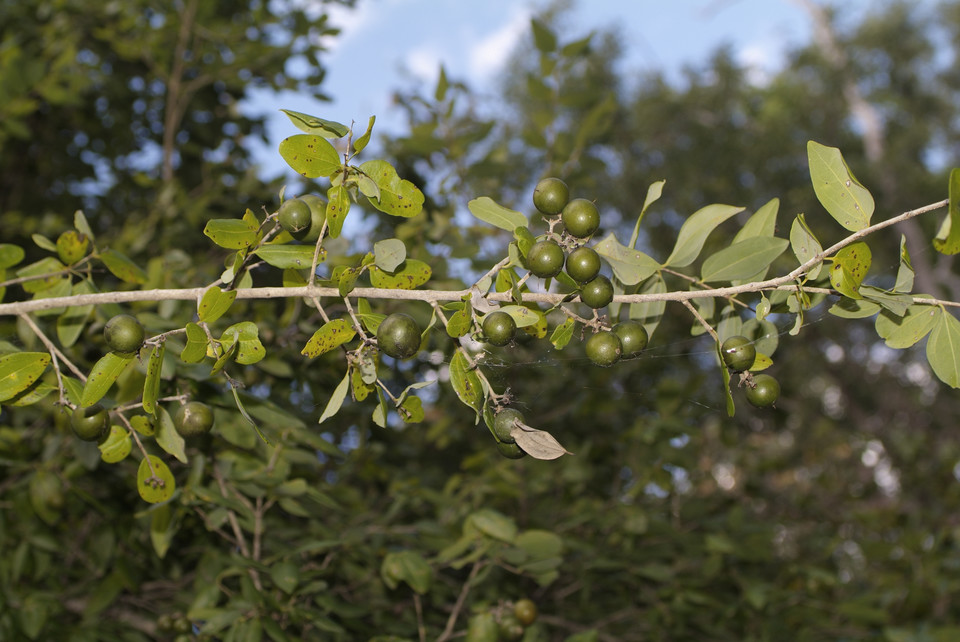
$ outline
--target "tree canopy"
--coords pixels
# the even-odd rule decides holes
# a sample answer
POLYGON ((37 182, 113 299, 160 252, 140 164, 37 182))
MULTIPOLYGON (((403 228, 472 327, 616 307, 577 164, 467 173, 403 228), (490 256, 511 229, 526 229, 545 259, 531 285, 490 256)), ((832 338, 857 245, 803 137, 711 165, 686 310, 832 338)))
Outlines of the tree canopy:
POLYGON ((0 638, 40 640, 570 640, 953 640, 960 634, 956 599, 958 549, 960 332, 956 254, 960 249, 960 170, 953 168, 958 140, 960 2, 928 11, 894 1, 845 30, 822 5, 804 1, 817 37, 789 55, 785 67, 759 83, 726 47, 673 83, 660 74, 623 78, 621 35, 567 27, 560 4, 534 18, 490 111, 468 85, 439 70, 436 85, 396 90, 409 127, 370 150, 376 119, 354 127, 289 110, 290 133, 277 151, 292 169, 284 181, 263 182, 245 142, 264 133, 262 121, 239 108, 253 88, 323 93, 324 58, 318 37, 335 34, 323 13, 294 3, 110 3, 0 2, 0 486, 0 638), (748 392, 771 375, 780 387, 771 407, 753 407, 748 392))

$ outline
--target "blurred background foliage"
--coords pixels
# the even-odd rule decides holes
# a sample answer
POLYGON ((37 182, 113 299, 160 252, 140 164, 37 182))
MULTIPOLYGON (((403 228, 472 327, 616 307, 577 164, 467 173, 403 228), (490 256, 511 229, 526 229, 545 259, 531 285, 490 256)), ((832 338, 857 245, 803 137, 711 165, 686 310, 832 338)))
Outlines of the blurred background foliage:
MULTIPOLYGON (((294 300, 238 303, 220 323, 254 320, 269 360, 232 374, 245 384, 248 407, 280 446, 267 448, 242 421, 225 385, 171 358, 168 386, 216 405, 215 436, 190 447, 188 465, 172 462, 180 490, 168 506, 150 508, 137 497, 132 481, 135 463, 103 464, 95 448, 76 442, 52 401, 0 414, 0 639, 114 640, 195 639, 447 639, 475 617, 521 597, 532 597, 542 614, 527 640, 871 640, 944 642, 960 638, 960 440, 958 395, 931 376, 919 348, 895 353, 877 338, 870 321, 841 321, 816 308, 795 338, 785 315, 773 371, 784 390, 776 410, 759 412, 740 402, 735 419, 727 419, 709 337, 691 335, 692 320, 682 306, 669 306, 646 353, 609 369, 591 367, 576 344, 558 353, 543 340, 485 353, 482 366, 498 390, 508 387, 531 425, 552 431, 575 456, 551 462, 502 459, 489 434, 445 385, 426 388, 424 423, 374 427, 371 403, 347 403, 333 420, 315 423, 345 367, 339 354, 308 361, 298 352, 321 321, 312 309, 294 300)), ((808 7, 817 38, 789 54, 783 69, 758 79, 723 48, 673 82, 660 74, 620 77, 623 33, 581 33, 560 3, 545 11, 513 57, 497 97, 484 97, 442 72, 436 86, 397 88, 396 103, 408 116, 407 131, 377 141, 384 154, 429 197, 423 215, 402 221, 369 214, 341 250, 361 254, 376 240, 395 236, 434 268, 433 287, 452 287, 501 259, 509 238, 467 216, 465 202, 482 194, 530 214, 532 185, 545 174, 563 177, 574 195, 597 200, 605 232, 627 239, 651 182, 666 179, 665 193, 645 218, 640 248, 662 261, 685 217, 708 202, 746 206, 744 217, 773 197, 780 198, 779 236, 801 211, 825 245, 842 237, 815 200, 806 169, 806 140, 836 146, 878 201, 877 220, 944 198, 947 175, 960 147, 960 2, 948 1, 929 13, 908 2, 882 3, 858 24, 842 30, 816 4, 808 7)), ((280 183, 260 180, 246 140, 263 136, 263 122, 237 109, 253 88, 323 93, 324 59, 317 37, 332 34, 321 9, 306 11, 295 2, 106 2, 0 1, 0 216, 4 239, 40 256, 29 235, 57 236, 82 207, 99 237, 148 268, 150 287, 201 286, 219 276, 221 256, 200 232, 206 220, 277 206, 280 183), (285 73, 295 56, 309 61, 301 78, 285 73)), ((957 266, 929 246, 939 218, 923 217, 873 238, 874 279, 896 274, 900 234, 907 237, 920 292, 960 300, 957 266)), ((450 340, 434 331, 426 353, 388 374, 397 392, 413 381, 444 377, 450 340)), ((152 334, 184 325, 194 310, 186 304, 130 305, 152 334)), ((99 328, 114 310, 99 310, 69 357, 88 368, 103 351, 99 328)), ((34 341, 14 319, 0 319, 0 339, 22 348, 34 341)), ((404 309, 427 321, 427 304, 373 302, 378 313, 404 309)), ((139 371, 113 395, 116 404, 135 401, 139 371)), ((729 243, 737 227, 728 223, 710 238, 715 249, 729 243)), ((292 180, 290 190, 319 190, 292 180)), ((256 286, 277 278, 254 274, 256 286)))

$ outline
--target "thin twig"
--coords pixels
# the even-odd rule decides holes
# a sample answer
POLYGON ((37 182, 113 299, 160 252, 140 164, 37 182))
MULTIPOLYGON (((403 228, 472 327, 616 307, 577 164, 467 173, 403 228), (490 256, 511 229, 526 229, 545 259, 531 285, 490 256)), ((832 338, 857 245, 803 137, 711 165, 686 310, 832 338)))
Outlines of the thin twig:
POLYGON ((466 600, 466 598, 470 590, 472 581, 474 580, 484 565, 481 561, 475 562, 468 577, 461 588, 454 606, 443 631, 436 642, 444 642, 452 637, 456 624, 457 620, 466 600))
POLYGON ((718 334, 714 329, 702 316, 693 304, 689 301, 685 300, 683 304, 714 339, 718 343, 720 342, 718 334))

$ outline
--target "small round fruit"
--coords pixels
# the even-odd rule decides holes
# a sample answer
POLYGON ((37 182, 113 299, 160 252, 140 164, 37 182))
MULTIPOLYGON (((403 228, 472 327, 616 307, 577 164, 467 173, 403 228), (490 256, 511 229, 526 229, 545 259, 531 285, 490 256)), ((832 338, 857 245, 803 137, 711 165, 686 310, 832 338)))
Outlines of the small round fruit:
POLYGON ((497 442, 497 448, 500 454, 505 457, 511 459, 520 459, 526 456, 526 452, 524 451, 515 443, 497 442))
POLYGON ((293 236, 298 239, 303 238, 309 232, 312 219, 311 209, 307 202, 299 198, 292 198, 285 201, 280 207, 278 213, 278 220, 282 228, 293 236))
POLYGON ((533 195, 533 202, 538 211, 546 215, 555 215, 560 214, 568 202, 569 198, 569 190, 567 185, 561 179, 553 177, 548 177, 539 181, 534 190, 533 195))
POLYGON ((398 359, 409 359, 418 353, 421 341, 421 332, 415 320, 410 316, 404 313, 395 313, 386 317, 380 324, 377 330, 377 341, 380 350, 388 356, 398 359))
POLYGON ((752 377, 752 384, 748 383, 745 393, 747 399, 750 404, 758 408, 767 408, 773 406, 779 397, 780 391, 780 386, 777 380, 773 377, 767 374, 759 374, 752 377))
POLYGON ((514 605, 514 615, 517 619, 524 627, 528 627, 534 623, 538 615, 538 611, 534 602, 529 599, 525 598, 517 601, 514 605))
POLYGON ((754 363, 756 356, 756 350, 754 344, 744 336, 736 335, 728 338, 721 344, 721 352, 725 365, 733 371, 740 372, 748 370, 754 363))
POLYGON ((145 340, 145 332, 143 327, 135 317, 125 314, 113 316, 104 326, 103 335, 108 346, 112 351, 122 353, 131 353, 139 350, 145 340))
POLYGON ((592 308, 597 309, 602 308, 608 305, 612 302, 614 294, 613 286, 609 278, 603 275, 598 275, 582 287, 580 298, 582 302, 592 308))
POLYGON ((109 432, 108 412, 99 403, 85 408, 78 406, 73 412, 71 418, 71 426, 76 436, 85 441, 101 441, 109 432))
POLYGON ((601 331, 589 337, 585 346, 586 355, 593 363, 599 366, 610 366, 617 362, 621 357, 623 352, 621 340, 613 331, 601 331))
POLYGON ((581 198, 570 200, 563 209, 561 217, 562 222, 568 233, 577 238, 586 238, 592 235, 599 228, 600 222, 599 212, 594 202, 581 198))
POLYGON ((599 254, 593 249, 585 246, 581 246, 570 252, 566 259, 566 272, 572 279, 578 283, 585 283, 590 281, 596 277, 600 271, 601 265, 599 254))
POLYGON ((534 244, 528 252, 526 261, 529 271, 536 276, 543 278, 553 278, 563 269, 565 257, 563 249, 553 240, 542 240, 534 244))
POLYGON ((307 203, 310 208, 311 214, 311 220, 308 231, 300 240, 311 242, 316 242, 319 238, 320 233, 326 220, 326 208, 327 204, 325 200, 319 196, 314 194, 307 194, 300 197, 301 200, 307 203))
POLYGON ((633 320, 629 320, 615 324, 612 331, 620 338, 623 352, 622 357, 627 358, 633 357, 639 354, 646 346, 648 342, 648 334, 643 324, 633 320))
POLYGON ((484 316, 482 323, 482 329, 487 342, 495 346, 505 346, 513 340, 517 328, 516 323, 512 316, 506 312, 502 311, 494 311, 484 316))
POLYGON ((493 431, 497 439, 501 442, 511 444, 515 442, 515 438, 511 435, 511 431, 517 422, 525 423, 525 419, 523 414, 516 410, 511 408, 501 409, 495 416, 494 419, 493 431))
POLYGON ((214 414, 210 407, 203 403, 198 401, 191 401, 180 406, 174 418, 174 424, 178 433, 185 438, 189 438, 208 433, 212 428, 214 421, 214 414))

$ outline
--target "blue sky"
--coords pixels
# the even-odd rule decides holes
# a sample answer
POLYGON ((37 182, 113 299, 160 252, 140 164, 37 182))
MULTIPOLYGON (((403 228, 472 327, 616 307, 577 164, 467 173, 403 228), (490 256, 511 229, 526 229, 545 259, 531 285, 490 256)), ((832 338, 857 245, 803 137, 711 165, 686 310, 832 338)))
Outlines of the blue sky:
MULTIPOLYGON (((377 115, 377 132, 396 131, 403 125, 399 112, 390 106, 391 91, 419 83, 433 87, 441 60, 451 77, 466 80, 475 90, 493 89, 512 49, 521 38, 529 37, 529 20, 545 2, 515 0, 358 0, 356 10, 335 9, 332 21, 343 30, 341 35, 327 42, 328 76, 323 90, 334 97, 332 104, 310 100, 294 94, 284 94, 275 108, 287 108, 363 127, 370 115, 377 115)), ((565 25, 578 38, 592 29, 612 27, 619 30, 627 47, 623 70, 628 76, 644 71, 661 70, 674 78, 685 64, 701 64, 718 45, 730 43, 738 59, 755 70, 758 80, 781 64, 785 50, 810 40, 810 22, 805 12, 792 0, 574 0, 565 25)), ((260 154, 265 172, 272 175, 284 168, 275 150, 281 139, 296 132, 285 116, 258 101, 256 108, 272 113, 269 132, 271 149, 260 154)), ((843 0, 841 18, 857 21, 865 12, 884 4, 875 0, 843 0)))

